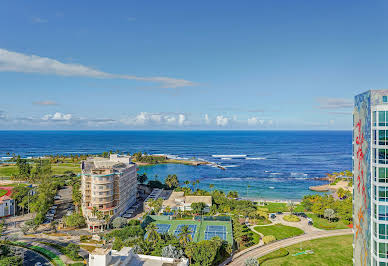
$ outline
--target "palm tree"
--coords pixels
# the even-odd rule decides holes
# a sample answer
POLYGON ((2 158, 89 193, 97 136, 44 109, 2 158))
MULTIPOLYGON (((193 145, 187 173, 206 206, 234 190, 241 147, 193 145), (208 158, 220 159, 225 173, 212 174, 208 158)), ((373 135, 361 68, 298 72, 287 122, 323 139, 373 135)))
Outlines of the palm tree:
POLYGON ((156 242, 160 237, 159 233, 157 232, 157 228, 155 224, 151 223, 146 227, 147 237, 147 241, 156 242))
POLYGON ((288 205, 289 209, 291 214, 293 214, 295 207, 295 203, 291 201, 290 201, 288 205))
POLYGON ((98 211, 97 207, 94 206, 92 210, 92 215, 95 216, 97 215, 98 211))
POLYGON ((209 188, 212 192, 213 187, 214 189, 214 184, 209 184, 209 188))
POLYGON ((185 247, 189 242, 190 241, 192 241, 192 235, 191 237, 192 230, 186 225, 181 228, 181 232, 178 235, 179 242, 185 247))
POLYGON ((101 211, 97 211, 96 215, 98 220, 102 220, 104 216, 102 212, 101 211))
POLYGON ((110 215, 108 214, 106 214, 106 216, 105 214, 103 218, 105 222, 106 229, 108 229, 108 227, 110 219, 110 215))
POLYGON ((184 184, 188 187, 188 186, 190 183, 191 182, 187 180, 183 182, 185 183, 184 184))

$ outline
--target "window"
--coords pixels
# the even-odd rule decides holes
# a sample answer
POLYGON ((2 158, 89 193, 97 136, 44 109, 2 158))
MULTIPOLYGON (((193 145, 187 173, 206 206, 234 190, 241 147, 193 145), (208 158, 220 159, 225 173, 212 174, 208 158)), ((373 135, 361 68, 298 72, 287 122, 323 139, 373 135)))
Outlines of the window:
POLYGON ((381 239, 388 239, 388 225, 386 224, 379 224, 378 227, 378 238, 381 239))
POLYGON ((388 187, 378 187, 378 193, 379 201, 384 201, 384 202, 388 201, 388 187))
POLYGON ((375 144, 376 146, 377 142, 377 135, 376 130, 373 130, 373 144, 375 144))
POLYGON ((379 243, 378 254, 380 258, 388 258, 388 243, 379 243))
POLYGON ((383 183, 388 183, 388 168, 378 168, 378 182, 383 183))
POLYGON ((383 103, 388 103, 388 96, 383 96, 382 99, 383 99, 383 103))
POLYGON ((388 123, 388 121, 387 122, 386 120, 388 116, 388 111, 378 111, 378 121, 379 119, 378 123, 379 121, 378 125, 381 126, 386 126, 388 123))
POLYGON ((377 191, 376 186, 373 186, 373 190, 374 200, 377 200, 377 191))
MULTIPOLYGON (((373 163, 377 163, 376 158, 376 149, 374 148, 373 147, 372 156, 373 163)), ((353 164, 354 162, 356 160, 353 160, 353 164)), ((354 168, 354 165, 353 166, 354 168)))
MULTIPOLYGON (((378 144, 381 145, 388 145, 388 130, 379 130, 379 140, 378 144)), ((388 126, 388 123, 387 124, 388 126)))
POLYGON ((378 207, 378 214, 379 220, 388 221, 388 206, 385 206, 381 205, 379 206, 378 207))
POLYGON ((376 126, 376 111, 373 111, 373 118, 372 116, 373 122, 373 126, 376 126))
POLYGON ((377 172, 376 167, 373 167, 373 173, 372 171, 373 175, 374 181, 377 182, 377 172))
POLYGON ((386 149, 378 149, 379 164, 388 164, 388 150, 386 149))
POLYGON ((376 204, 373 204, 374 208, 373 207, 374 211, 374 218, 377 219, 377 211, 376 204))

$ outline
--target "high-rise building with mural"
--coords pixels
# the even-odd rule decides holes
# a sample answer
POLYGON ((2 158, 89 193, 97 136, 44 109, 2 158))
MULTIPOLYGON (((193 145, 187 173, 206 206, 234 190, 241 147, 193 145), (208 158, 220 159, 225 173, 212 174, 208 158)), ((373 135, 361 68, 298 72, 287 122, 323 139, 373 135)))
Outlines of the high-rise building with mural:
POLYGON ((370 90, 355 97, 353 117, 353 173, 354 177, 353 200, 354 241, 353 242, 354 250, 353 255, 354 265, 388 265, 388 90, 370 90))

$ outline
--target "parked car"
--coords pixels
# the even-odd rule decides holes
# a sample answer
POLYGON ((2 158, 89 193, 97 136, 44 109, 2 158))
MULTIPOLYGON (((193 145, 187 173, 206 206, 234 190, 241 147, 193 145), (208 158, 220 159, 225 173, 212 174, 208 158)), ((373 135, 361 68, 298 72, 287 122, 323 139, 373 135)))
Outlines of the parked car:
POLYGON ((54 195, 54 200, 60 200, 62 198, 58 195, 56 195, 55 197, 54 195))
POLYGON ((121 217, 126 218, 127 218, 127 219, 132 217, 132 214, 125 214, 121 217))

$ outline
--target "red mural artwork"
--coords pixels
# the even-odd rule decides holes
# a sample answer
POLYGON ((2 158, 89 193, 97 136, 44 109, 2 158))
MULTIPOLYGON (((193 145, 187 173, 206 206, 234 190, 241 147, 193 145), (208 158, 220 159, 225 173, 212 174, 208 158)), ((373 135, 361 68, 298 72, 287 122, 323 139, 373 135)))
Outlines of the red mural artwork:
MULTIPOLYGON (((358 221, 355 221, 356 233, 356 240, 360 235, 364 235, 363 229, 361 225, 365 221, 364 216, 367 206, 367 200, 366 189, 364 179, 364 171, 362 162, 364 161, 364 157, 365 155, 363 151, 364 135, 361 129, 362 124, 360 119, 356 125, 356 130, 357 134, 356 139, 356 157, 358 161, 357 189, 358 193, 361 193, 363 200, 363 205, 359 209, 357 215, 358 221)), ((368 253, 366 247, 366 242, 364 239, 364 259, 362 252, 360 255, 361 263, 366 265, 368 253)))

